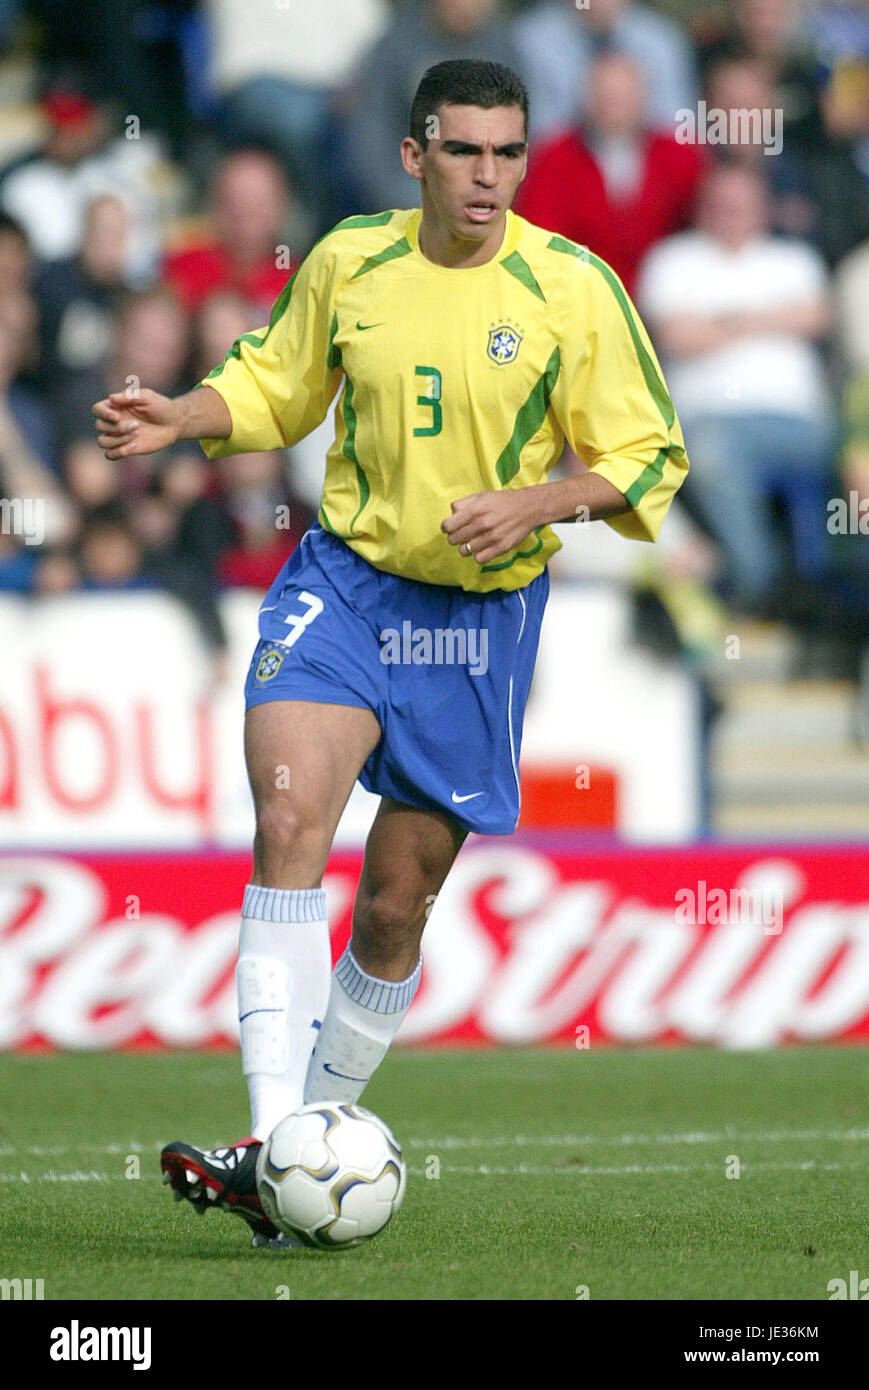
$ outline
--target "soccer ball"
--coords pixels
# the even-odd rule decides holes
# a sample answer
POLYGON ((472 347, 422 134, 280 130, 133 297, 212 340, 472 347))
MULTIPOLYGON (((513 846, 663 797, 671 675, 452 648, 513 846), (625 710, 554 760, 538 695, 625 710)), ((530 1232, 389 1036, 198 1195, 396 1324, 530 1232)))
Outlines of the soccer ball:
POLYGON ((385 1228, 402 1203, 406 1184, 406 1169, 398 1142, 383 1121, 368 1110, 350 1103, 316 1102, 304 1106, 280 1121, 260 1150, 257 1162, 257 1186, 265 1214, 279 1230, 302 1239, 305 1244, 328 1248, 356 1246, 385 1228))

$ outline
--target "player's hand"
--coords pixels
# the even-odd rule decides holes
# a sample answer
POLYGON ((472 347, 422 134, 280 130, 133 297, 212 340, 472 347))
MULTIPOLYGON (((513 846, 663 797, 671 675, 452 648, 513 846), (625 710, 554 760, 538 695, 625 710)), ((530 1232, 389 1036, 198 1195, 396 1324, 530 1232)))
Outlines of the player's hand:
POLYGON ((443 521, 441 529, 445 532, 450 543, 458 547, 461 555, 478 564, 482 565, 514 548, 527 538, 540 522, 535 500, 527 495, 534 489, 507 489, 500 491, 490 491, 475 493, 452 502, 452 514, 443 521))
POLYGON ((174 443, 179 437, 179 424, 174 400, 144 387, 132 398, 124 392, 114 393, 93 405, 92 410, 98 432, 98 443, 110 460, 155 453, 174 443))

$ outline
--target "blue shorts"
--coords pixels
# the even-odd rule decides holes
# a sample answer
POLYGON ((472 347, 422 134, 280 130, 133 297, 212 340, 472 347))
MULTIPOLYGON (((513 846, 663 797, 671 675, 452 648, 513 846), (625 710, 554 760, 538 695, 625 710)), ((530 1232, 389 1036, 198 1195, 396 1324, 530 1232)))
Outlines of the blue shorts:
POLYGON ((260 610, 260 635, 245 685, 246 707, 277 700, 314 701, 372 709, 380 724, 382 736, 358 776, 366 790, 414 807, 444 811, 466 829, 482 834, 509 834, 517 827, 520 805, 518 764, 524 713, 549 586, 547 570, 520 591, 479 593, 406 579, 375 568, 316 522, 277 576, 260 610))

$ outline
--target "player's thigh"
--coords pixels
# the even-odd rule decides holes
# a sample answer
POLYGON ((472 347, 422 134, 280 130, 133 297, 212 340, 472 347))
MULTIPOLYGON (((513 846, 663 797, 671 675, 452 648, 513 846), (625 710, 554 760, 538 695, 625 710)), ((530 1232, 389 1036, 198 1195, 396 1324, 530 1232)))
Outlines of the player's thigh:
POLYGON ((251 706, 245 718, 245 757, 258 820, 277 803, 303 823, 317 823, 330 840, 360 770, 380 738, 380 724, 369 708, 304 701, 272 701, 251 706))
POLYGON ((354 912, 354 935, 365 930, 422 930, 431 903, 443 884, 468 832, 446 813, 409 807, 389 798, 383 798, 368 836, 354 912))

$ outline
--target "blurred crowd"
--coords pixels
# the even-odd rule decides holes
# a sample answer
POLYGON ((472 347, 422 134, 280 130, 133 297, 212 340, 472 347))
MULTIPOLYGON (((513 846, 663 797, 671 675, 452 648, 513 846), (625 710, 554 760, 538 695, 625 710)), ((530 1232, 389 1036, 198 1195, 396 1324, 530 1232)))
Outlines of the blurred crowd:
MULTIPOLYGON (((271 304, 314 240, 344 215, 419 205, 419 188, 398 163, 411 97, 424 68, 447 57, 493 57, 522 73, 531 95, 531 162, 515 210, 538 224, 588 246, 619 273, 649 327, 682 422, 692 467, 652 581, 679 646, 701 645, 723 612, 779 618, 810 634, 845 635, 856 660, 869 628, 869 4, 758 0, 661 6, 618 0, 72 0, 0 0, 0 496, 45 498, 43 544, 0 530, 0 590, 49 595, 76 590, 163 588, 187 604, 213 652, 226 644, 215 596, 226 585, 266 586, 315 514, 327 438, 321 430, 290 453, 241 456, 210 466, 192 442, 150 459, 108 463, 94 441, 90 404, 108 392, 144 385, 169 393, 190 389, 243 333, 266 323, 271 304)), ((561 467, 580 471, 584 461, 566 455, 561 467)))

